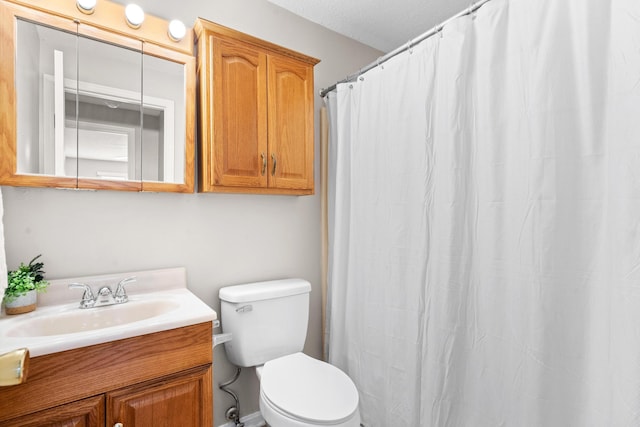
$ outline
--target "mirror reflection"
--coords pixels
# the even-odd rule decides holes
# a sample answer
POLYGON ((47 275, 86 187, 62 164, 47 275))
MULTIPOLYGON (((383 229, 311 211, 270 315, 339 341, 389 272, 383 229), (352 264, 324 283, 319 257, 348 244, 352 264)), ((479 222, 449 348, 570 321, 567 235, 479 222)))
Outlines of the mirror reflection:
POLYGON ((77 63, 76 35, 27 22, 18 19, 17 27, 18 47, 16 51, 16 63, 17 115, 17 172, 22 173, 65 176, 63 151, 64 131, 64 116, 54 117, 55 105, 64 105, 65 98, 75 98, 75 90, 71 89, 65 95, 64 86, 64 76, 70 81, 76 81, 77 63))
POLYGON ((142 180, 151 181, 181 183, 185 181, 185 136, 187 131, 186 114, 186 70, 183 64, 145 54, 143 58, 143 78, 144 108, 142 156, 143 161, 142 170, 142 180))
POLYGON ((141 51, 132 50, 88 38, 80 35, 77 39, 78 53, 78 80, 69 82, 71 86, 75 85, 78 97, 70 98, 65 104, 65 128, 70 136, 77 135, 77 142, 70 138, 65 141, 65 148, 77 146, 77 151, 65 150, 70 168, 69 172, 80 178, 140 181, 140 147, 142 138, 141 129, 143 120, 141 116, 142 88, 141 80, 142 60, 141 51))
POLYGON ((96 180, 123 181, 152 181, 182 184, 185 180, 185 140, 186 128, 185 99, 186 73, 184 64, 144 54, 142 42, 139 49, 127 48, 20 19, 17 24, 16 81, 17 95, 17 173, 72 177, 96 180))

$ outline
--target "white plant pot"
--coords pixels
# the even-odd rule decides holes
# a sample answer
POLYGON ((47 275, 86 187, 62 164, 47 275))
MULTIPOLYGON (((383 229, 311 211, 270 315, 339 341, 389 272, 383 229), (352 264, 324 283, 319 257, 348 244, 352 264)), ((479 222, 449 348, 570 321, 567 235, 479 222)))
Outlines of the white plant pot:
POLYGON ((22 295, 10 302, 5 302, 5 309, 7 314, 19 314, 26 313, 32 311, 36 309, 37 291, 33 290, 28 292, 24 295, 22 295))

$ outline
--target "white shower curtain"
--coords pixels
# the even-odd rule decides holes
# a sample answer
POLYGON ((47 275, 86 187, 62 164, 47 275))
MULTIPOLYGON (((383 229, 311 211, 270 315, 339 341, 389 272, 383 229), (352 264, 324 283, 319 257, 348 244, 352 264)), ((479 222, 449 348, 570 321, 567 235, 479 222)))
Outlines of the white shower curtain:
POLYGON ((505 427, 640 426, 640 1, 634 0, 492 0, 472 15, 455 20, 441 32, 330 93, 327 100, 331 124, 329 187, 329 288, 326 336, 330 361, 345 370, 354 380, 360 393, 363 423, 368 427, 420 426, 505 427))

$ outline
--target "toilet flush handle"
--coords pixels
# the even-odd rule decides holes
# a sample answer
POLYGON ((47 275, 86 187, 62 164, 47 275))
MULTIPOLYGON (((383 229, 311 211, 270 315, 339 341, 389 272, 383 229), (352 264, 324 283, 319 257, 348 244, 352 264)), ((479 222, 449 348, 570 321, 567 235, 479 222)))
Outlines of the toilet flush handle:
POLYGON ((247 304, 249 305, 244 305, 237 308, 236 309, 235 311, 238 313, 245 313, 250 312, 254 309, 253 308, 251 304, 247 304))

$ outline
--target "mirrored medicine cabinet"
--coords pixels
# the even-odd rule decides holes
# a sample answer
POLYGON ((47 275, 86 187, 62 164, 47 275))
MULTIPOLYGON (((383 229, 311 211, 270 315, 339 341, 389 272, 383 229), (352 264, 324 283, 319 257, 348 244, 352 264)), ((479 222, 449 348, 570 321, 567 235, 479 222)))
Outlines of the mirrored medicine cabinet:
POLYGON ((165 20, 147 16, 142 28, 134 29, 126 25, 123 6, 106 0, 98 1, 94 12, 90 15, 80 12, 73 0, 22 1, 0 0, 0 185, 141 191, 194 192, 195 60, 193 56, 191 31, 183 40, 176 41, 168 38, 165 20))

